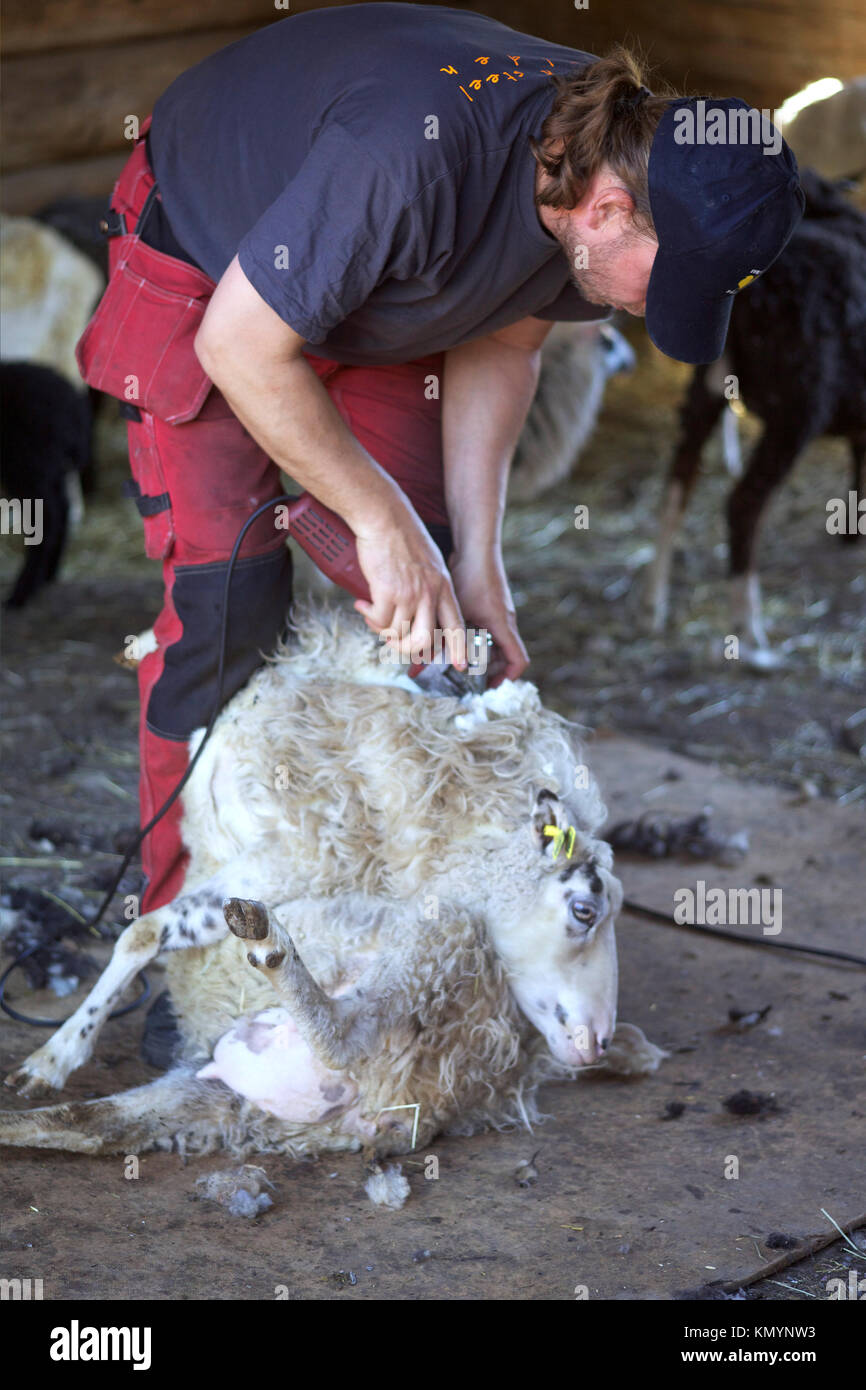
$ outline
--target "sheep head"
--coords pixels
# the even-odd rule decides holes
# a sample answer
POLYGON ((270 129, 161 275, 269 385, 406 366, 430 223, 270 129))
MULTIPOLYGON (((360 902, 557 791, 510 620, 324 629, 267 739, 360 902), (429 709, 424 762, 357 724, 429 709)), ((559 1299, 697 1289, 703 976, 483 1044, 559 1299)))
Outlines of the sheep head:
POLYGON ((601 1060, 616 1027, 617 965, 614 922, 622 902, 621 884, 610 871, 612 859, 610 847, 571 824, 566 806, 553 792, 539 792, 530 820, 533 892, 516 897, 511 911, 498 913, 490 926, 497 950, 507 967, 511 989, 521 1010, 545 1038, 555 1058, 569 1067, 587 1066, 601 1060))

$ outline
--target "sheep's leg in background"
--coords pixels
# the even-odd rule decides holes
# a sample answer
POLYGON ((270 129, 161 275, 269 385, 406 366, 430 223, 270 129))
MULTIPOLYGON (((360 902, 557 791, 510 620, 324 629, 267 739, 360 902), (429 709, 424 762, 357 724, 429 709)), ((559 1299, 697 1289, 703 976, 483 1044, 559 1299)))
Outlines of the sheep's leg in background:
POLYGON ((213 944, 227 933, 221 905, 230 891, 249 885, 253 868, 239 864, 220 872, 205 884, 132 923, 118 938, 108 965, 84 1001, 48 1040, 6 1078, 6 1085, 26 1096, 37 1097, 63 1086, 68 1076, 89 1058, 102 1027, 125 990, 147 964, 163 952, 213 944))
POLYGON ((769 497, 792 469, 797 457, 814 431, 796 421, 767 424, 752 454, 744 475, 728 498, 729 558, 733 632, 740 640, 739 657, 755 670, 770 670, 782 664, 783 658, 770 650, 762 618, 760 584, 756 566, 756 553, 759 528, 769 497))
POLYGON ((24 564, 5 603, 8 608, 22 607, 44 586, 56 577, 66 540, 69 506, 65 477, 55 477, 47 480, 48 486, 43 485, 41 490, 42 524, 43 531, 40 543, 24 546, 24 564))
POLYGON ((66 475, 65 484, 69 516, 69 524, 70 530, 74 531, 80 528, 85 516, 84 497, 81 476, 78 472, 73 470, 66 475))
POLYGON ((9 495, 31 500, 39 510, 35 517, 42 531, 38 544, 24 545, 24 563, 6 604, 10 608, 20 607, 56 576, 64 550, 70 517, 70 488, 88 457, 87 399, 56 371, 36 364, 24 362, 3 362, 0 366, 0 451, 2 455, 3 485, 9 495))
MULTIPOLYGON (((866 435, 856 435, 849 438, 852 464, 852 468, 850 488, 854 492, 859 504, 866 496, 866 435)), ((854 543, 859 539, 860 533, 857 527, 842 532, 841 539, 847 543, 854 543)), ((861 515, 858 509, 858 522, 861 515)))
POLYGON ((699 472, 701 452, 726 403, 724 397, 709 388, 707 367, 699 367, 695 370, 680 416, 680 435, 666 485, 659 522, 659 531, 654 557, 649 569, 645 592, 645 603, 651 618, 652 630, 662 630, 668 614, 670 578, 674 542, 699 472))
POLYGON ((178 1069, 148 1084, 116 1095, 94 1100, 58 1104, 27 1111, 0 1111, 0 1145, 29 1146, 95 1154, 108 1153, 135 1153, 151 1146, 156 1140, 205 1121, 213 1132, 218 1131, 237 1104, 237 1098, 227 1089, 214 1087, 213 1083, 197 1080, 189 1070, 178 1069))
POLYGON ((743 463, 737 415, 728 401, 722 416, 722 450, 726 468, 729 474, 735 478, 740 478, 743 473, 743 463))
POLYGON ((266 907, 259 902, 234 898, 224 905, 225 918, 232 933, 248 943, 247 959, 252 966, 268 977, 275 991, 286 1004, 300 1033, 313 1051, 330 1069, 339 1070, 374 1052, 384 1030, 399 1023, 392 991, 396 981, 389 982, 386 967, 377 961, 348 994, 335 998, 328 996, 315 981, 300 957, 290 935, 284 930, 273 931, 266 907))

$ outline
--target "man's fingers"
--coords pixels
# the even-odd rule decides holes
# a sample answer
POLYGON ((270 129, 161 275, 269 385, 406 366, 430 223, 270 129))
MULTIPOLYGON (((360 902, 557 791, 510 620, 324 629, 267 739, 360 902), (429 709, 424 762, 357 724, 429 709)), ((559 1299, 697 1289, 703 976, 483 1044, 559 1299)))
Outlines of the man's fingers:
POLYGON ((423 654, 429 660, 435 650, 434 638, 435 606, 432 596, 425 594, 419 602, 410 631, 407 645, 409 654, 415 659, 420 660, 423 654))
POLYGON ((515 680, 524 672, 529 663, 528 653, 520 638, 515 634, 508 633, 498 642, 504 663, 504 668, 501 673, 497 673, 494 684, 499 685, 503 679, 515 680))
MULTIPOLYGON (((384 632, 389 634, 393 629, 393 615, 390 620, 386 617, 389 610, 387 601, 383 603, 370 602, 359 600, 354 603, 355 609, 360 613, 368 627, 377 634, 384 632)), ((391 607, 393 611, 393 603, 391 607)))
POLYGON ((450 582, 442 591, 439 598, 437 612, 439 621, 445 637, 445 652, 447 661, 459 669, 465 669, 467 664, 466 655, 465 622, 450 582))

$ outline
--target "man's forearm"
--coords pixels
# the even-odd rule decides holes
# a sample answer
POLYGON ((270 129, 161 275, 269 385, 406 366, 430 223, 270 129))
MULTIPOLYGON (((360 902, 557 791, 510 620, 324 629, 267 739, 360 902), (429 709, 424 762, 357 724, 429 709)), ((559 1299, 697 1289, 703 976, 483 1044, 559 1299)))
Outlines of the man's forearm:
POLYGON ((510 461, 537 387, 540 364, 540 349, 531 350, 486 337, 447 352, 443 396, 443 441, 446 502, 457 554, 491 554, 499 545, 510 461))
POLYGON ((237 356, 221 361, 220 353, 199 352, 205 367, 245 428, 275 463, 322 502, 343 517, 356 533, 396 512, 410 508, 407 498, 347 428, 314 371, 302 357, 256 364, 256 371, 248 370, 237 356))

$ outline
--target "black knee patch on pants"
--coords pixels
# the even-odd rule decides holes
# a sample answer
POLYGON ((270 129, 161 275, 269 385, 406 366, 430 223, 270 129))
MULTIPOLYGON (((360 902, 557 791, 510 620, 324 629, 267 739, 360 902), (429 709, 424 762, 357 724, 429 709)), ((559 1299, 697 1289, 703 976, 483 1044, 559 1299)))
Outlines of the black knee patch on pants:
MULTIPOLYGON (((193 566, 177 566, 171 596, 182 627, 182 636, 165 651, 164 668, 150 695, 147 712, 147 726, 160 737, 184 742, 195 730, 207 724, 213 711, 219 662, 222 609, 228 561, 193 566)), ((263 555, 237 560, 233 569, 229 599, 229 614, 222 705, 228 702, 263 662, 263 655, 270 654, 284 630, 292 596, 292 558, 287 546, 263 555)))

